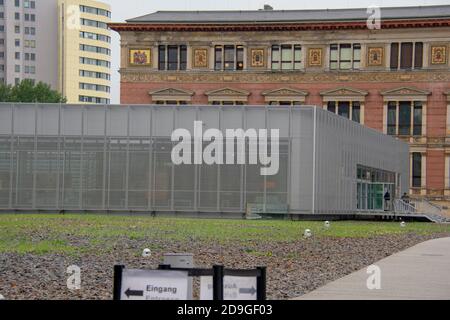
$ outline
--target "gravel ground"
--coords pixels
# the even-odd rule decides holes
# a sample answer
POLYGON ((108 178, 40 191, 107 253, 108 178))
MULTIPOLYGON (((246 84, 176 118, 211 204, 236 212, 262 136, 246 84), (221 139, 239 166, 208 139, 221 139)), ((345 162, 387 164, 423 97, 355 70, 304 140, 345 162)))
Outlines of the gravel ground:
MULTIPOLYGON (((49 254, 45 255, 18 254, 6 253, 0 254, 0 293, 8 299, 112 299, 112 273, 114 264, 123 264, 131 268, 155 268, 162 260, 162 252, 193 252, 196 265, 200 267, 209 267, 214 264, 222 264, 230 268, 246 268, 263 265, 268 266, 267 293, 269 299, 285 299, 299 296, 371 264, 387 256, 429 239, 450 235, 446 234, 419 235, 410 233, 396 235, 381 236, 366 238, 340 238, 322 237, 286 243, 281 242, 264 244, 252 242, 244 243, 240 242, 223 244, 194 241, 187 243, 152 240, 151 247, 160 249, 154 251, 151 258, 144 259, 140 256, 142 249, 150 245, 144 241, 127 239, 117 242, 112 250, 78 256, 49 254), (81 290, 71 291, 66 288, 67 277, 66 268, 75 264, 81 268, 81 290)), ((71 240, 73 245, 84 240, 80 238, 71 240)))

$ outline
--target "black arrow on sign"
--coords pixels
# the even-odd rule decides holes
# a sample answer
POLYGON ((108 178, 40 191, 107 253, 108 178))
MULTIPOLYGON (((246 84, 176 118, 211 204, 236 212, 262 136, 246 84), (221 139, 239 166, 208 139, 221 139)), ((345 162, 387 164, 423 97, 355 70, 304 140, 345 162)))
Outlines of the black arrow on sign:
POLYGON ((258 291, 253 287, 251 288, 240 288, 239 291, 240 294, 248 294, 253 295, 258 291))
POLYGON ((132 296, 135 296, 140 297, 138 296, 142 297, 143 295, 144 294, 142 290, 131 290, 129 287, 125 292, 126 295, 129 299, 131 295, 132 296))

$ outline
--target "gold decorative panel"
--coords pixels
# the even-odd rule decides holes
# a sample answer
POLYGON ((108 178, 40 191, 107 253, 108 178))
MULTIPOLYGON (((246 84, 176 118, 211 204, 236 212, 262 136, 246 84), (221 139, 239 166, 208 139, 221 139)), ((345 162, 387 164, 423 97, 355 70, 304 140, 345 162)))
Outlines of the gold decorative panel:
POLYGON ((193 50, 193 67, 196 68, 207 68, 208 66, 208 49, 206 48, 197 48, 193 50))
POLYGON ((439 45, 441 46, 431 46, 431 64, 435 65, 446 64, 447 62, 447 46, 443 45, 439 45))
POLYGON ((151 64, 151 49, 130 49, 129 51, 130 65, 135 66, 150 66, 151 64))
POLYGON ((383 65, 384 57, 384 48, 382 47, 369 47, 368 50, 368 66, 381 66, 383 65))
POLYGON ((323 49, 321 48, 312 48, 308 49, 308 63, 310 67, 321 67, 323 63, 323 49))
POLYGON ((251 49, 251 67, 264 67, 265 65, 264 60, 265 62, 265 50, 260 48, 256 49, 251 49))

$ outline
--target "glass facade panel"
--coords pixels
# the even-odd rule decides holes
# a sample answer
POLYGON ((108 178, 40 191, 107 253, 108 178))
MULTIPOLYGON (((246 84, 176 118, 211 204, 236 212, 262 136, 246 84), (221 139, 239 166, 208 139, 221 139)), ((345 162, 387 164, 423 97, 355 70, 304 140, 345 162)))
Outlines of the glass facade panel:
MULTIPOLYGON (((372 132, 364 136, 365 129, 331 115, 326 111, 309 107, 283 106, 246 108, 242 107, 206 107, 207 111, 201 106, 109 106, 0 104, 0 206, 1 210, 26 209, 87 211, 96 210, 158 212, 230 212, 245 213, 248 209, 266 213, 311 212, 313 191, 311 182, 315 174, 318 189, 314 191, 318 198, 314 205, 321 206, 325 203, 334 213, 356 211, 356 183, 359 183, 358 208, 377 207, 376 201, 368 202, 366 194, 378 194, 371 184, 378 183, 387 184, 395 182, 388 171, 376 171, 358 168, 357 178, 351 178, 356 161, 367 154, 368 161, 389 162, 392 157, 387 156, 403 148, 400 142, 372 132), (174 145, 169 136, 177 125, 184 125, 197 117, 203 119, 206 128, 268 128, 280 129, 278 169, 273 175, 264 176, 260 170, 267 165, 250 163, 248 140, 246 144, 246 164, 237 163, 236 148, 223 150, 226 155, 234 151, 234 164, 191 164, 175 165, 172 161, 171 152, 174 145), (314 126, 321 157, 316 158, 317 171, 313 170, 314 126), (351 143, 365 143, 361 147, 367 148, 368 152, 347 152, 351 143), (330 184, 329 174, 334 176, 339 185, 330 184), (389 152, 383 153, 385 146, 391 148, 389 152), (342 161, 335 161, 337 155, 342 161)), ((356 119, 356 105, 342 104, 330 103, 329 108, 341 109, 340 114, 356 119)), ((396 167, 401 157, 396 157, 389 166, 396 167)), ((268 156, 273 154, 269 143, 268 156)), ((315 212, 331 210, 320 208, 315 212)))

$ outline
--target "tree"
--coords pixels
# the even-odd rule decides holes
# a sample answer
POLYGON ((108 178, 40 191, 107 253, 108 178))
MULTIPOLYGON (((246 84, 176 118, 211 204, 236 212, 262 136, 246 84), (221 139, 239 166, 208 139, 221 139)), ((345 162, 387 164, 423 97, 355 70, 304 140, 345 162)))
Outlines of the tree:
POLYGON ((36 85, 31 79, 25 79, 19 83, 14 86, 2 84, 0 86, 0 102, 11 102, 34 103, 66 103, 66 98, 61 95, 58 91, 52 90, 50 86, 42 82, 38 82, 36 85))

